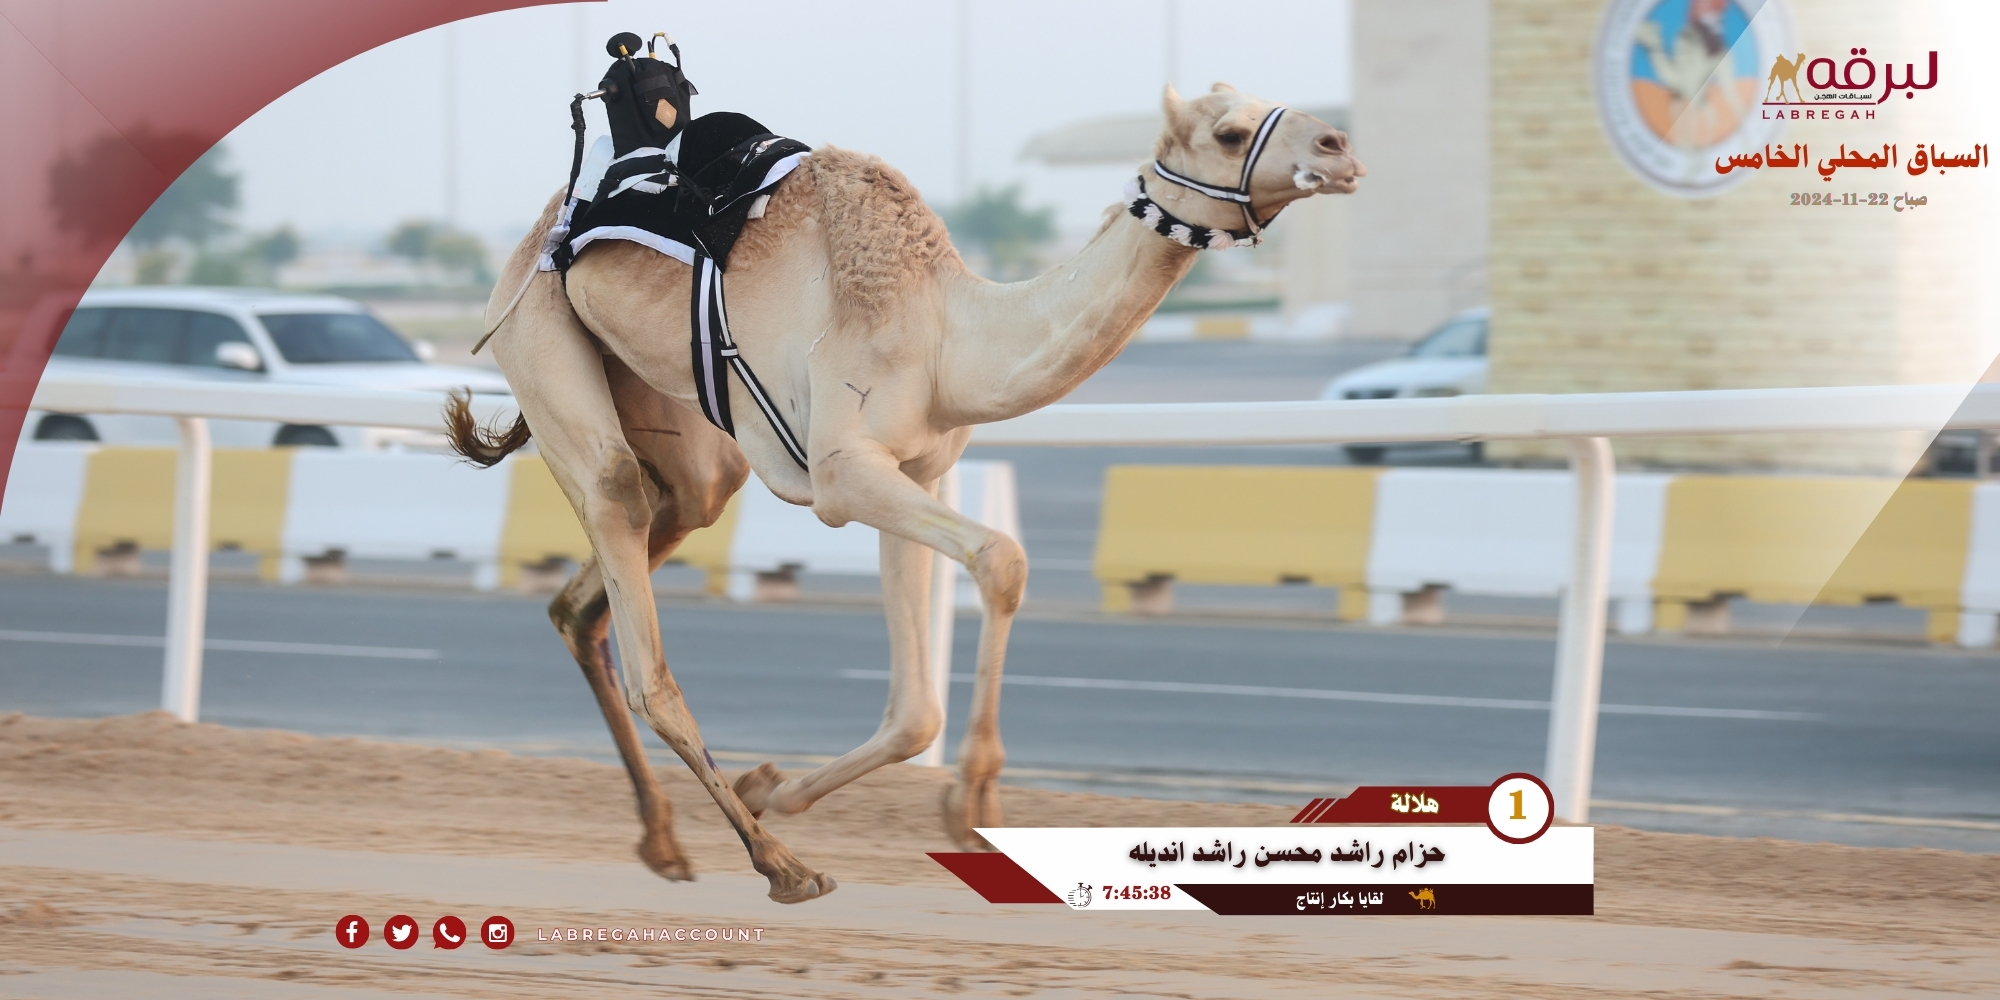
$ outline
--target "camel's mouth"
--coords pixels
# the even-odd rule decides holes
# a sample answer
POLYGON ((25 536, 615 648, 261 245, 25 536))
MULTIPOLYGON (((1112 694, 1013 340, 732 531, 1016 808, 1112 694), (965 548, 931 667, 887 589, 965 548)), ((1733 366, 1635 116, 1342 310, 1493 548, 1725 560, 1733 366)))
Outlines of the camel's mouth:
POLYGON ((1327 171, 1301 162, 1296 168, 1292 176, 1293 185, 1300 190, 1316 193, 1353 193, 1357 188, 1358 173, 1350 173, 1344 177, 1334 177, 1327 171))

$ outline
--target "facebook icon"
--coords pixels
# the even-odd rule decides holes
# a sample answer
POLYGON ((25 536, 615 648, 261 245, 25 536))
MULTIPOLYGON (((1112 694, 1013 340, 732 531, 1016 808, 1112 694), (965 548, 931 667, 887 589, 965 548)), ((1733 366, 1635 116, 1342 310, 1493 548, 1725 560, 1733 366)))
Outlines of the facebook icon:
POLYGON ((370 933, 370 926, 364 918, 351 914, 338 919, 335 930, 337 940, 341 946, 351 949, 358 949, 367 943, 370 933))

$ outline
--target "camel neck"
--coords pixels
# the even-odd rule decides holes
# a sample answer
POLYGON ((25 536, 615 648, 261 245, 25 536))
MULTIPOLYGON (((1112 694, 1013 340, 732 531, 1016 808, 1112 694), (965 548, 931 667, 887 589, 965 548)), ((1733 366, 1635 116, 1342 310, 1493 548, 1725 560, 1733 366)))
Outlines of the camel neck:
POLYGON ((947 284, 947 328, 940 358, 939 399, 941 415, 955 426, 1012 418, 1058 400, 1114 358, 1193 264, 1195 250, 1173 244, 1118 207, 1116 217, 1074 258, 1029 281, 997 285, 966 273, 947 284))

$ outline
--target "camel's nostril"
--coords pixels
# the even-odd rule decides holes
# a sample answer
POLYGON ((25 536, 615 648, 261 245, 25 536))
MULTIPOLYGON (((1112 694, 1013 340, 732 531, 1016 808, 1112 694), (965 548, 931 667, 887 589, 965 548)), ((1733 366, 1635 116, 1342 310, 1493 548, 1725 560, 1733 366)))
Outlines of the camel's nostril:
POLYGON ((1321 151, 1331 154, 1337 154, 1343 151, 1344 145, 1341 137, 1336 133, 1329 133, 1319 137, 1316 141, 1317 146, 1321 151))

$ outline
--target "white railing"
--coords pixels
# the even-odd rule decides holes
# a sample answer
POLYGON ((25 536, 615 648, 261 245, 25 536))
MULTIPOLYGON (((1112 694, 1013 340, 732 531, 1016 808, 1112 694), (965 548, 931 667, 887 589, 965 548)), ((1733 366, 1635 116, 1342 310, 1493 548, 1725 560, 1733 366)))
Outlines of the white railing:
MULTIPOLYGON (((1545 776, 1555 794, 1557 817, 1582 823, 1588 819, 1604 643, 1615 473, 1608 437, 2000 428, 2000 385, 1914 385, 1557 395, 1505 395, 1363 401, 1061 405, 974 429, 976 445, 1121 446, 1300 444, 1457 440, 1568 439, 1579 498, 1571 582, 1562 600, 1545 776)), ((163 706, 192 720, 199 702, 209 499, 207 418, 442 430, 441 397, 434 393, 132 381, 48 379, 39 386, 32 407, 63 412, 148 414, 180 418, 183 445, 179 466, 163 706)), ((933 600, 931 666, 941 702, 948 698, 951 603, 942 587, 933 600)), ((505 397, 477 397, 472 410, 482 423, 512 414, 505 397)), ((941 764, 942 735, 922 760, 941 764)))

